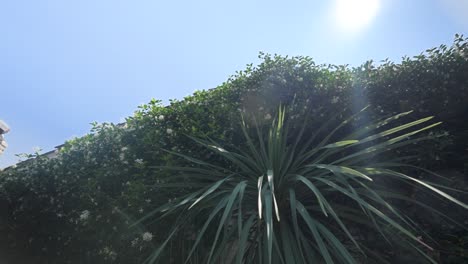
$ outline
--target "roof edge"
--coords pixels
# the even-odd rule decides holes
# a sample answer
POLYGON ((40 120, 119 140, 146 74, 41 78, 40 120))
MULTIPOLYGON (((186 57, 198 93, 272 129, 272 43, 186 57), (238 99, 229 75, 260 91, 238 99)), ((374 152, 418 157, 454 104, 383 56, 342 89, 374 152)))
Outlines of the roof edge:
POLYGON ((9 126, 4 122, 5 121, 0 120, 0 134, 5 134, 9 132, 10 130, 9 126))

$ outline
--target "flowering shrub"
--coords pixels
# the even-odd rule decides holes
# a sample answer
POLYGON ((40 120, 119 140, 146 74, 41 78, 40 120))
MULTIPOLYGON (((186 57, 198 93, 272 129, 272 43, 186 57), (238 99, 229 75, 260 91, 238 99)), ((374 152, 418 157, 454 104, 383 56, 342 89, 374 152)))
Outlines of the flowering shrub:
MULTIPOLYGON (((24 162, 0 172, 0 242, 12 252, 16 250, 35 257, 35 263, 138 263, 164 241, 169 231, 164 225, 129 228, 129 224, 157 207, 179 196, 177 191, 165 192, 167 173, 154 168, 183 163, 183 159, 167 152, 174 151, 229 167, 225 160, 196 144, 186 136, 215 138, 220 145, 233 149, 245 144, 237 125, 243 112, 247 124, 253 125, 255 120, 262 124, 269 124, 279 104, 285 106, 290 116, 292 130, 302 125, 302 116, 307 113, 312 117, 306 125, 308 130, 328 121, 331 115, 347 116, 366 105, 371 104, 370 115, 377 116, 414 109, 415 118, 431 115, 446 122, 441 127, 449 135, 431 145, 413 149, 408 154, 421 156, 422 161, 440 159, 430 164, 435 169, 446 167, 464 169, 468 147, 467 126, 462 117, 467 116, 468 80, 468 40, 458 35, 453 47, 448 48, 443 46, 397 64, 386 61, 378 65, 368 62, 357 68, 329 65, 317 65, 308 57, 285 57, 260 54, 262 61, 258 66, 249 65, 215 89, 197 92, 181 100, 172 100, 169 106, 162 105, 161 101, 153 100, 139 108, 123 125, 105 124, 94 124, 89 135, 66 142, 56 158, 50 159, 35 154, 24 162)), ((194 234, 182 234, 190 239, 194 234)))
MULTIPOLYGON (((191 262, 198 263, 335 263, 356 263, 396 259, 402 247, 411 252, 415 262, 419 259, 434 261, 423 250, 433 250, 425 241, 429 238, 398 204, 399 200, 411 200, 407 191, 408 186, 431 196, 439 195, 466 210, 468 206, 443 191, 444 186, 432 184, 401 172, 407 167, 421 169, 402 162, 410 161, 411 157, 402 157, 379 159, 380 155, 419 142, 423 142, 438 135, 419 137, 414 135, 437 126, 441 122, 429 123, 432 117, 426 117, 394 128, 392 123, 405 117, 409 112, 374 121, 343 138, 335 139, 334 134, 363 114, 364 110, 331 128, 326 123, 312 131, 298 130, 290 131, 285 112, 281 108, 266 134, 261 127, 249 128, 243 122, 242 127, 248 147, 233 151, 222 147, 213 140, 193 138, 195 143, 203 146, 229 161, 231 166, 225 167, 176 152, 171 153, 192 162, 192 166, 168 166, 164 168, 173 172, 165 180, 176 184, 176 188, 186 190, 178 199, 158 208, 141 219, 157 221, 173 214, 178 218, 170 226, 171 231, 167 238, 145 263, 155 263, 163 253, 172 257, 175 263, 191 262), (385 239, 388 243, 387 252, 376 251, 375 240, 385 239), (184 236, 176 236, 180 234, 197 233, 194 243, 180 243, 188 239, 184 236), (378 234, 376 239, 363 239, 367 233, 378 234), (166 248, 169 241, 175 244, 176 251, 166 248), (255 131, 252 137, 247 131, 255 131)), ((426 211, 443 216, 440 212, 424 203, 420 203, 426 211)))

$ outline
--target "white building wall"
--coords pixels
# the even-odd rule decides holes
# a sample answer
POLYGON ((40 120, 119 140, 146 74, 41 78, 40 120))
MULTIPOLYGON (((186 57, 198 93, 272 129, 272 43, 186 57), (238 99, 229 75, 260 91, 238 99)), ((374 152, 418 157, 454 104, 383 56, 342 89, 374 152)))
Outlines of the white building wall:
POLYGON ((0 122, 0 153, 1 155, 6 148, 8 146, 3 136, 4 134, 8 133, 10 129, 9 128, 1 119, 0 122))

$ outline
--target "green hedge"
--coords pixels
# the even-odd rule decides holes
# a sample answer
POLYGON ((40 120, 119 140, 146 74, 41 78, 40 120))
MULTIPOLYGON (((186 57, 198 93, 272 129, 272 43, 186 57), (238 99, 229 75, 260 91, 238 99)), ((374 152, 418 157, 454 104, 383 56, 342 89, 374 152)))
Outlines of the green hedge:
POLYGON ((354 112, 369 104, 372 108, 372 115, 378 116, 415 109, 415 117, 433 115, 444 122, 443 130, 450 135, 430 146, 430 151, 419 147, 414 150, 428 166, 436 170, 447 168, 462 170, 467 168, 468 126, 465 120, 468 112, 468 39, 457 35, 453 46, 435 48, 412 58, 404 58, 401 63, 383 62, 376 64, 369 62, 355 68, 345 66, 317 65, 308 57, 286 57, 260 54, 261 63, 257 66, 249 65, 215 89, 197 92, 181 100, 174 100, 166 107, 158 99, 141 106, 132 117, 127 118, 125 125, 95 124, 89 135, 66 142, 55 160, 38 156, 0 173, 0 243, 10 251, 29 255, 38 263, 138 263, 162 241, 167 230, 164 226, 151 226, 129 229, 128 224, 163 203, 176 197, 178 193, 166 193, 160 178, 160 172, 152 167, 173 164, 177 158, 163 150, 176 150, 205 159, 214 158, 211 153, 192 142, 186 135, 207 136, 225 145, 239 146, 242 142, 238 124, 242 113, 247 117, 246 122, 265 122, 274 116, 279 104, 285 105, 298 126, 304 113, 312 113, 315 119, 307 125, 312 129, 335 114, 344 115, 354 112))

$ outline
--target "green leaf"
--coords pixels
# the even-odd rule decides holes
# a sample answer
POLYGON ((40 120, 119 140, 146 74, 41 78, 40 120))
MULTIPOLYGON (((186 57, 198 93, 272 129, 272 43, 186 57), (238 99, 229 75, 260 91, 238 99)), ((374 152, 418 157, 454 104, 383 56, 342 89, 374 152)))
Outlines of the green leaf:
POLYGON ((247 242, 249 237, 251 234, 251 229, 253 226, 254 221, 256 217, 255 215, 251 215, 244 225, 242 229, 241 234, 238 245, 238 251, 236 259, 236 263, 239 264, 243 263, 242 261, 244 257, 244 253, 247 246, 247 242))
POLYGON ((278 221, 280 221, 280 218, 279 211, 275 195, 274 183, 273 174, 273 170, 268 170, 267 172, 267 176, 268 182, 271 192, 272 198, 273 196, 273 200, 276 216, 278 221))
POLYGON ((317 229, 317 222, 313 220, 303 205, 299 202, 296 203, 296 208, 297 210, 304 220, 304 221, 309 228, 319 248, 321 254, 327 264, 332 264, 334 263, 331 257, 327 247, 317 229))
POLYGON ((270 190, 268 190, 264 193, 265 207, 265 212, 266 232, 267 237, 268 253, 268 258, 269 262, 267 263, 271 263, 272 251, 273 240, 274 234, 272 208, 272 194, 270 190))
POLYGON ((364 170, 368 171, 371 174, 382 174, 394 176, 411 181, 415 182, 438 194, 443 197, 452 202, 457 204, 462 207, 466 209, 468 209, 468 205, 462 202, 450 195, 430 185, 423 181, 407 175, 402 173, 399 173, 395 171, 387 169, 380 169, 368 168, 364 170))
POLYGON ((372 178, 371 178, 364 174, 360 172, 355 170, 348 167, 332 165, 322 164, 312 164, 307 166, 312 167, 314 167, 322 169, 326 169, 334 173, 338 173, 351 175, 359 177, 365 179, 369 181, 373 181, 372 178))
POLYGON ((262 192, 263 180, 263 176, 260 176, 258 179, 257 187, 258 191, 258 199, 257 203, 258 205, 258 209, 259 219, 262 219, 262 210, 263 212, 262 205, 262 192))
MULTIPOLYGON (((306 178, 300 175, 296 175, 296 179, 299 181, 303 182, 315 195, 319 204, 320 208, 321 208, 324 215, 327 216, 328 216, 326 209, 325 211, 324 201, 326 201, 322 194, 321 193, 315 186, 315 185, 306 178)), ((291 207, 294 208, 296 207, 291 207)))
POLYGON ((327 149, 328 148, 335 148, 339 147, 348 146, 359 142, 359 140, 343 140, 345 141, 340 141, 329 144, 321 148, 327 149))
POLYGON ((188 209, 190 209, 203 199, 214 191, 223 183, 230 178, 228 177, 226 177, 226 178, 219 181, 218 181, 214 184, 194 202, 192 204, 188 209))
POLYGON ((194 243, 185 261, 185 263, 189 263, 190 258, 196 249, 205 233, 207 229, 216 215, 225 207, 228 201, 227 202, 227 197, 223 197, 217 205, 210 213, 202 228, 198 232, 198 234, 194 243))
POLYGON ((240 190, 246 187, 246 181, 241 181, 243 182, 238 183, 232 192, 229 196, 227 203, 220 221, 218 225, 218 227, 213 243, 208 259, 207 263, 211 263, 211 259, 213 255, 220 233, 227 219, 228 215, 230 215, 233 208, 233 205, 237 197, 240 190))
POLYGON ((172 238, 177 231, 177 228, 174 228, 167 238, 157 249, 157 250, 152 253, 144 262, 144 263, 148 263, 150 264, 154 263, 157 258, 158 258, 165 248, 167 244, 172 238))

